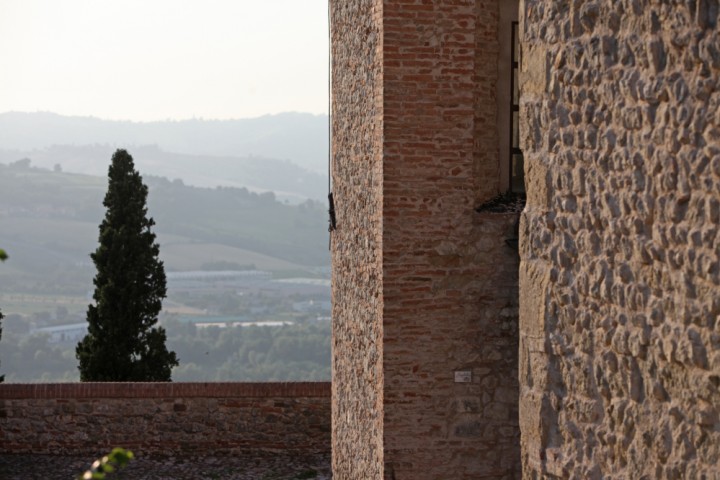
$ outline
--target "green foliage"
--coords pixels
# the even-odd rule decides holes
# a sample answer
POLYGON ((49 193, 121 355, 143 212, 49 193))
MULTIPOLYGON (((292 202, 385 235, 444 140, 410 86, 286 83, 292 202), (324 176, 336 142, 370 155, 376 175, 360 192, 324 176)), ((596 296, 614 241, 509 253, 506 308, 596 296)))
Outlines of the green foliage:
POLYGON ((77 382, 79 379, 74 344, 58 345, 48 344, 48 335, 40 333, 30 334, 21 334, 12 331, 6 327, 3 341, 0 346, 2 351, 3 367, 7 371, 6 380, 14 383, 37 382, 51 383, 56 382, 77 382))
POLYGON ((88 470, 76 478, 79 480, 102 480, 106 479, 106 474, 111 473, 118 469, 124 468, 134 458, 134 454, 129 450, 121 448, 114 448, 109 454, 95 461, 89 470, 88 470))
POLYGON ((183 359, 183 364, 174 370, 174 378, 178 381, 328 381, 330 377, 331 349, 331 331, 329 322, 322 322, 274 327, 257 326, 215 327, 196 328, 193 324, 184 325, 180 322, 167 322, 169 335, 168 342, 183 359))
POLYGON ((166 278, 163 263, 159 259, 159 247, 152 231, 153 219, 147 217, 146 203, 148 190, 134 166, 133 158, 124 150, 118 150, 113 156, 109 171, 109 185, 103 204, 106 208, 106 215, 99 228, 99 246, 91 256, 97 270, 94 295, 95 305, 89 305, 87 313, 88 335, 77 345, 76 352, 82 381, 170 381, 172 367, 179 364, 175 353, 168 351, 165 345, 166 335, 163 327, 155 327, 166 291, 166 278))
POLYGON ((8 257, 6 252, 2 249, 0 249, 0 261, 5 261, 8 257))
MULTIPOLYGON (((331 330, 329 322, 314 322, 274 327, 256 327, 198 328, 194 325, 176 320, 169 320, 163 323, 167 330, 167 344, 184 362, 172 370, 173 381, 330 381, 331 346, 331 330)), ((75 382, 79 379, 74 344, 48 344, 48 334, 30 334, 11 331, 8 325, 0 349, 4 369, 8 372, 5 380, 12 382, 75 382)))

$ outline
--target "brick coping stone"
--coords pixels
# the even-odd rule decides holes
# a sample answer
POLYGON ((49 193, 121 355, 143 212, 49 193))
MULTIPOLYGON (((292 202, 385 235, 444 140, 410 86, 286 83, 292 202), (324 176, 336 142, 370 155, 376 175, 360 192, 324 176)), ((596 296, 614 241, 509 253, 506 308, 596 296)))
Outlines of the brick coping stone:
POLYGON ((160 398, 175 397, 180 398, 201 397, 216 398, 239 397, 261 398, 276 397, 302 397, 329 398, 331 394, 330 382, 260 382, 256 383, 220 382, 185 382, 181 383, 167 382, 80 382, 74 383, 10 384, 0 384, 0 399, 46 399, 69 398, 79 399, 96 398, 160 398))

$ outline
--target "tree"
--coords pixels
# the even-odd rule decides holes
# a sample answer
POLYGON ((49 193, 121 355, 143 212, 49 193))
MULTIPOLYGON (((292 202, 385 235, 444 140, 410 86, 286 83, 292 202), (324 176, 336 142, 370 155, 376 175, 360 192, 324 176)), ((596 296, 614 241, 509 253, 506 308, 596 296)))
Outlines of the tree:
POLYGON ((155 326, 166 292, 166 279, 163 262, 159 260, 159 246, 151 229, 155 221, 147 216, 146 202, 148 190, 134 166, 133 158, 124 150, 117 150, 113 156, 108 175, 109 179, 108 188, 103 204, 106 208, 106 215, 99 227, 99 246, 91 256, 97 270, 94 295, 95 305, 89 305, 87 313, 88 333, 78 344, 76 349, 81 381, 171 381, 171 367, 179 365, 175 352, 167 351, 165 329, 155 326))

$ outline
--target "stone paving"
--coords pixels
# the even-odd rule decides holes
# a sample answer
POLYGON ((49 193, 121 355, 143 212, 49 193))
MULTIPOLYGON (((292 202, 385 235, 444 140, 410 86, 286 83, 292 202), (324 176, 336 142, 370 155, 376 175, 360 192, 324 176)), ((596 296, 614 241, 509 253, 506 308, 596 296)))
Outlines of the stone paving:
MULTIPOLYGON (((273 455, 265 454, 261 456, 203 457, 198 458, 182 457, 144 457, 136 458, 125 468, 119 472, 107 476, 107 479, 142 480, 299 480, 307 479, 326 480, 332 479, 330 454, 318 455, 290 456, 280 453, 273 455)), ((43 455, 19 455, 1 454, 0 459, 0 480, 70 480, 75 478, 87 469, 93 460, 86 457, 43 455)))

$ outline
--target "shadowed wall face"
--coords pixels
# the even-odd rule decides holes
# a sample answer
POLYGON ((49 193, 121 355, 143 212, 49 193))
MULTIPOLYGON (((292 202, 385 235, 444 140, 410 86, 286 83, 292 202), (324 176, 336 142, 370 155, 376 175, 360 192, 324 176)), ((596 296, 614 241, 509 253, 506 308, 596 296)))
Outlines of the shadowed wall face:
POLYGON ((654 2, 649 0, 565 2, 525 0, 521 9, 523 40, 521 127, 526 163, 528 202, 521 227, 520 310, 521 326, 520 359, 522 454, 525 478, 689 478, 714 477, 720 457, 719 386, 720 382, 720 259, 720 44, 717 1, 654 2))

